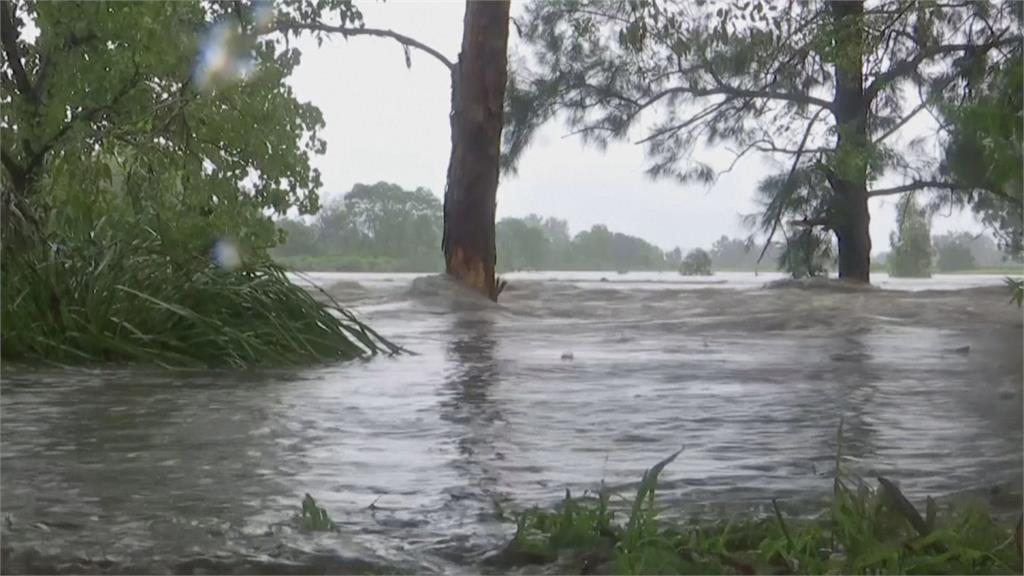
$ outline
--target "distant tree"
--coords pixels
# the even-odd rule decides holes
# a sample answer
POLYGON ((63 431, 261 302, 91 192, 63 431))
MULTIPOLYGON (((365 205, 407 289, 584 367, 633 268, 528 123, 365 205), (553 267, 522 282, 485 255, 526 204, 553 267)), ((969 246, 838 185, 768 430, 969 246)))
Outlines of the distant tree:
POLYGON ((877 253, 872 259, 871 264, 873 270, 883 272, 888 270, 888 264, 889 252, 885 251, 877 253))
POLYGON ((970 270, 976 268, 977 264, 971 251, 969 234, 961 234, 945 241, 938 241, 940 237, 936 237, 935 248, 937 255, 936 269, 943 272, 970 270))
POLYGON ((901 198, 897 205, 897 230, 890 235, 891 252, 888 261, 891 275, 895 277, 930 277, 932 254, 929 217, 927 210, 918 206, 912 194, 901 198))
POLYGON ((549 252, 547 260, 547 267, 550 269, 563 269, 569 266, 572 249, 572 242, 567 221, 551 217, 547 217, 543 222, 542 228, 545 235, 549 242, 549 252))
POLYGON ((499 269, 512 271, 525 270, 542 270, 546 268, 547 260, 551 243, 544 233, 541 220, 532 220, 528 219, 506 218, 498 222, 496 226, 497 265, 499 269))
POLYGON ((441 229, 441 204, 438 198, 424 187, 408 192, 397 185, 384 182, 379 182, 372 185, 356 184, 344 198, 343 205, 347 217, 358 232, 373 245, 375 255, 397 258, 422 256, 428 258, 440 243, 441 229))
POLYGON ((370 185, 357 183, 341 200, 327 204, 316 216, 312 224, 287 219, 278 221, 278 227, 283 231, 284 243, 273 249, 272 254, 278 258, 305 256, 331 257, 336 263, 338 258, 344 258, 344 270, 354 266, 358 270, 390 270, 396 266, 408 271, 424 271, 440 269, 441 258, 436 248, 441 241, 442 209, 440 200, 427 189, 403 190, 400 186, 384 182, 370 185))
POLYGON ((666 265, 672 269, 678 270, 683 260, 681 249, 678 246, 665 254, 666 265))
POLYGON ((683 260, 678 272, 685 276, 708 276, 712 275, 712 261, 710 255, 703 249, 698 248, 690 251, 683 260))
MULTIPOLYGON (((715 268, 729 270, 753 270, 758 268, 758 260, 762 247, 757 245, 752 237, 747 239, 731 238, 723 235, 713 243, 710 253, 715 268)), ((761 268, 774 269, 777 265, 786 246, 778 241, 774 241, 769 244, 762 260, 761 268)))
POLYGON ((589 230, 578 233, 571 242, 569 256, 565 267, 578 270, 659 270, 664 268, 664 254, 659 248, 639 238, 625 234, 611 231, 604 224, 597 224, 589 230))
POLYGON ((272 249, 272 253, 277 256, 286 256, 284 257, 315 255, 319 252, 317 228, 300 220, 286 218, 277 221, 277 225, 281 233, 281 240, 276 247, 272 249))

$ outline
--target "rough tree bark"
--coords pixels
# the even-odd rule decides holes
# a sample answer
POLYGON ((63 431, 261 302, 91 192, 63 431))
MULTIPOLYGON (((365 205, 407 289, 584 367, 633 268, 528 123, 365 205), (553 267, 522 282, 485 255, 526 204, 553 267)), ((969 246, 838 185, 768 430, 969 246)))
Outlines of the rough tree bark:
POLYGON ((507 75, 507 47, 509 28, 510 1, 467 1, 462 44, 459 59, 452 72, 452 110, 451 115, 452 147, 444 201, 444 232, 442 244, 447 274, 463 284, 493 300, 497 300, 498 288, 495 277, 495 217, 504 98, 507 75))
POLYGON ((864 58, 862 20, 864 6, 863 1, 833 0, 830 5, 836 28, 835 43, 835 92, 832 109, 838 132, 839 163, 834 172, 828 176, 834 195, 830 219, 838 241, 839 278, 866 283, 870 282, 870 262, 871 242, 869 229, 870 219, 868 203, 866 151, 868 143, 867 134, 867 100, 864 87, 863 64, 864 58))

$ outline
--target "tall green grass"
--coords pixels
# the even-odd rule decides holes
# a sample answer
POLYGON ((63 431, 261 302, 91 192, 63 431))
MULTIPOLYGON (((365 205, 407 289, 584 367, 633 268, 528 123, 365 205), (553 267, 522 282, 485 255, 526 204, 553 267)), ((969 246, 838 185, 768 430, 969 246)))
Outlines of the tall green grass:
POLYGON ((5 245, 0 282, 2 306, 2 357, 7 360, 69 364, 113 362, 143 362, 175 367, 233 367, 286 366, 355 358, 378 353, 394 353, 400 349, 377 334, 331 298, 324 304, 289 280, 281 267, 259 258, 234 271, 221 270, 211 263, 206 251, 188 248, 147 227, 100 220, 85 234, 68 228, 52 233, 28 249, 16 251, 5 245))
POLYGON ((655 499, 658 477, 677 452, 646 472, 624 514, 609 504, 614 495, 602 489, 596 496, 575 498, 569 492, 556 510, 531 509, 516 516, 517 531, 510 545, 491 561, 506 565, 558 562, 559 573, 685 574, 1020 574, 1022 570, 1020 530, 994 519, 981 503, 940 506, 929 497, 922 515, 889 480, 880 477, 877 488, 837 472, 830 509, 814 518, 787 518, 773 499, 773 513, 711 522, 693 521, 663 521, 655 499))

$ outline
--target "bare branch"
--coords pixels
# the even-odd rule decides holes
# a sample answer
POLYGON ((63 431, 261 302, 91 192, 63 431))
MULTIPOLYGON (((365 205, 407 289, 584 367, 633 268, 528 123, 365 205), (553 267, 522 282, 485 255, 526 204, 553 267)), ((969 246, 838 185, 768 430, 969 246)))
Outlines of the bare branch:
POLYGON ((455 70, 455 64, 439 51, 412 38, 391 30, 367 28, 354 28, 330 25, 318 22, 308 23, 302 23, 285 21, 277 24, 272 31, 284 32, 289 31, 313 31, 339 33, 346 37, 353 36, 371 36, 391 39, 406 47, 417 49, 433 57, 451 71, 455 70))

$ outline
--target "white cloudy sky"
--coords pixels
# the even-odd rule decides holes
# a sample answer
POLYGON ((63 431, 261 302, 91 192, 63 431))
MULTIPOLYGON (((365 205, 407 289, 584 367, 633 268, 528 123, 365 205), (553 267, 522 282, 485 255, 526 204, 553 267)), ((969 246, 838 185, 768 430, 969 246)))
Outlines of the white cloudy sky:
MULTIPOLYGON (((450 146, 449 120, 450 88, 447 71, 430 56, 413 51, 413 67, 407 70, 401 47, 390 40, 361 37, 329 40, 319 47, 312 41, 302 41, 303 60, 291 81, 300 99, 312 101, 323 111, 326 123, 327 155, 316 161, 324 176, 324 200, 340 196, 358 182, 392 181, 407 188, 424 186, 442 196, 450 146)), ((754 211, 753 194, 757 181, 771 170, 768 162, 752 155, 709 188, 702 185, 681 185, 673 181, 653 181, 645 176, 642 148, 627 142, 609 146, 604 152, 585 147, 558 122, 545 128, 522 159, 517 176, 502 178, 498 193, 498 218, 534 213, 568 219, 573 233, 601 222, 616 230, 644 237, 664 248, 708 246, 721 235, 747 235, 739 216, 754 211)), ((367 27, 388 28, 416 38, 456 60, 461 39, 464 4, 461 0, 411 1, 361 2, 367 27)), ((894 198, 872 200, 872 234, 875 252, 888 250, 888 235, 894 225, 894 198)), ((933 229, 936 233, 954 229, 980 230, 970 213, 935 218, 933 229)))

